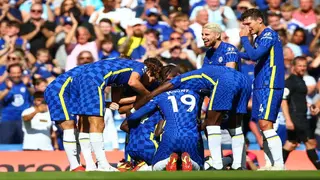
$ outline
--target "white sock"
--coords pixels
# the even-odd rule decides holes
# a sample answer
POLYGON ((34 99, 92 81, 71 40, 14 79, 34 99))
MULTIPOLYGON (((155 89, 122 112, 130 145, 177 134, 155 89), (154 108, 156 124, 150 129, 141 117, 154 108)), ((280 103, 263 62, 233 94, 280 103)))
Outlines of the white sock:
POLYGON ((86 170, 90 171, 93 170, 97 169, 95 162, 93 161, 92 152, 92 148, 91 146, 89 133, 85 133, 81 132, 79 134, 79 140, 81 148, 81 151, 85 160, 86 164, 86 170))
POLYGON ((79 155, 77 152, 77 147, 75 135, 75 130, 73 129, 68 129, 63 131, 63 143, 66 154, 70 165, 70 170, 72 170, 80 166, 80 164, 78 160, 79 159, 79 155))
POLYGON ((268 142, 268 146, 272 155, 272 157, 274 161, 274 166, 284 166, 282 150, 282 145, 281 141, 279 137, 273 128, 269 130, 263 131, 263 133, 268 142))
POLYGON ((231 129, 229 131, 232 138, 232 146, 233 160, 232 167, 233 169, 237 169, 241 166, 243 154, 242 155, 244 148, 244 135, 243 137, 242 127, 237 127, 239 128, 231 129))
POLYGON ((271 162, 267 154, 264 152, 265 162, 265 166, 272 166, 271 162))
POLYGON ((217 169, 222 169, 223 167, 221 151, 221 140, 222 142, 221 131, 220 126, 207 126, 206 129, 207 129, 208 137, 208 144, 212 159, 212 167, 216 168, 217 169))
POLYGON ((198 170, 200 170, 200 166, 194 161, 191 159, 192 166, 192 170, 200 171, 198 170))
POLYGON ((107 160, 106 157, 104 150, 103 136, 102 133, 90 133, 90 142, 93 149, 94 154, 95 152, 96 159, 98 163, 98 169, 105 169, 109 167, 110 165, 107 160))
POLYGON ((167 163, 168 163, 170 158, 169 158, 162 160, 153 165, 152 170, 155 171, 163 171, 166 167, 167 163))

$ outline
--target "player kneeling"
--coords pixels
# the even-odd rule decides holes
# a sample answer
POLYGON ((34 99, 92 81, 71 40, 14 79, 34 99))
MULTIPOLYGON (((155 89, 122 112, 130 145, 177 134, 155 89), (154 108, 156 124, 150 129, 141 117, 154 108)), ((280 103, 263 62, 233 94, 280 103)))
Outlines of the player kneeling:
POLYGON ((199 154, 198 149, 198 143, 199 139, 197 121, 197 114, 199 110, 198 104, 200 100, 200 95, 191 90, 185 89, 179 89, 175 90, 169 91, 160 94, 146 104, 127 118, 128 122, 139 119, 145 115, 153 111, 158 108, 160 108, 166 122, 159 147, 155 155, 154 155, 152 164, 155 171, 160 171, 165 169, 168 171, 174 171, 178 170, 177 163, 180 154, 181 162, 181 169, 184 171, 199 170, 203 165, 203 160, 199 154))

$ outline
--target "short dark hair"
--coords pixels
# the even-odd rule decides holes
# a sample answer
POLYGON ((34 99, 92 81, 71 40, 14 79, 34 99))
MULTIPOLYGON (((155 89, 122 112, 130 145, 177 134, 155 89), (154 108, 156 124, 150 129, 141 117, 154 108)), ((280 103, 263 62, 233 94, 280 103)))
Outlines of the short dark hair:
POLYGON ((46 79, 41 77, 42 78, 36 79, 34 80, 34 84, 37 85, 39 85, 43 82, 47 84, 48 82, 46 79))
POLYGON ((154 29, 147 29, 144 34, 150 34, 151 33, 155 35, 157 39, 158 41, 159 39, 160 33, 158 33, 160 32, 154 29))
POLYGON ((284 37, 288 38, 287 37, 287 30, 282 28, 276 31, 277 32, 279 36, 284 37))
POLYGON ((267 16, 268 18, 271 17, 276 17, 281 18, 281 14, 273 12, 268 12, 267 16))
POLYGON ((33 96, 34 96, 34 99, 39 98, 44 98, 44 92, 40 91, 36 91, 33 96))
POLYGON ((166 81, 168 76, 171 74, 175 74, 179 73, 179 68, 174 64, 169 64, 167 65, 162 67, 160 74, 162 81, 166 81))
POLYGON ((307 61, 307 58, 304 56, 298 56, 294 58, 292 62, 292 64, 294 67, 297 63, 297 61, 307 61))
POLYGON ((260 19, 264 20, 264 16, 262 12, 260 10, 253 8, 246 10, 245 12, 241 14, 240 20, 243 21, 247 18, 250 17, 255 20, 259 18, 262 18, 260 19))
POLYGON ((7 67, 7 72, 10 73, 11 69, 11 68, 15 67, 19 67, 21 71, 22 72, 23 72, 23 68, 21 64, 19 63, 15 63, 10 65, 7 67))
POLYGON ((19 29, 20 29, 20 23, 16 21, 9 21, 7 26, 10 27, 15 27, 19 29))
POLYGON ((99 23, 103 22, 108 23, 111 25, 113 24, 111 20, 106 18, 104 18, 100 20, 99 23))

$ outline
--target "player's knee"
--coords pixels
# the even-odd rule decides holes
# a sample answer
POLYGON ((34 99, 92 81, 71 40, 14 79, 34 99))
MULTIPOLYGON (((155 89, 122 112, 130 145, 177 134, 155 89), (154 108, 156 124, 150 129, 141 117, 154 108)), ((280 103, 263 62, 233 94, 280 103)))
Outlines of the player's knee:
POLYGON ((295 149, 296 149, 296 148, 298 144, 297 142, 286 141, 284 148, 285 149, 289 151, 291 151, 295 149))
POLYGON ((103 117, 89 117, 90 128, 90 132, 97 132, 102 133, 105 127, 105 125, 103 117))
POLYGON ((259 126, 262 131, 266 131, 267 130, 273 129, 273 123, 269 121, 265 120, 259 120, 259 126))
POLYGON ((312 149, 316 148, 316 146, 317 144, 315 139, 309 139, 305 144, 307 149, 312 149))
POLYGON ((75 124, 74 120, 67 120, 69 121, 64 121, 58 122, 59 126, 64 130, 70 129, 74 129, 75 128, 75 124))

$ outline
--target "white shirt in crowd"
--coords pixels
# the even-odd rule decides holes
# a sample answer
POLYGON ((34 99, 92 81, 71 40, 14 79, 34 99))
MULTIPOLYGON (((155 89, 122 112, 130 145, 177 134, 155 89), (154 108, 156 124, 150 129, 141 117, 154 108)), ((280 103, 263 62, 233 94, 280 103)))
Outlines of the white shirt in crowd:
MULTIPOLYGON (((38 113, 33 117, 31 121, 23 121, 22 125, 22 129, 24 133, 23 145, 23 149, 36 150, 43 150, 52 151, 53 149, 51 138, 51 130, 53 126, 52 121, 51 122, 49 111, 48 112, 42 113, 38 113)), ((30 114, 34 112, 35 108, 34 107, 30 107, 22 112, 22 116, 25 116, 30 114)))

